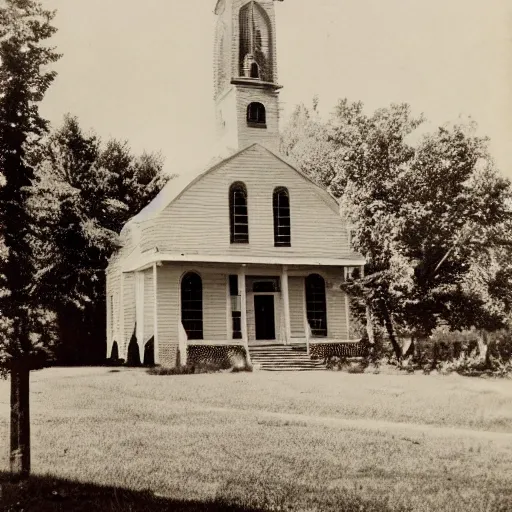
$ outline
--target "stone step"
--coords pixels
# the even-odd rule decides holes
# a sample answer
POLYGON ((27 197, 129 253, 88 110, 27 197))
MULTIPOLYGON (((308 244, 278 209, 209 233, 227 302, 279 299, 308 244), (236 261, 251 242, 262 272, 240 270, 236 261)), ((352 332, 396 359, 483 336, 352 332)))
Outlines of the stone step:
POLYGON ((280 360, 270 359, 265 360, 253 358, 251 360, 254 362, 264 364, 290 364, 288 365, 296 364, 294 365, 309 364, 319 365, 323 363, 321 363, 309 360, 302 360, 298 361, 294 360, 278 359, 280 360))
POLYGON ((305 345, 277 345, 268 345, 250 346, 249 349, 252 363, 259 369, 265 371, 322 371, 326 369, 324 363, 318 360, 312 360, 308 354, 305 345))
POLYGON ((278 349, 249 349, 251 353, 290 353, 305 354, 308 352, 304 349, 305 350, 299 349, 291 349, 282 348, 278 349))
POLYGON ((267 344, 263 344, 261 345, 249 345, 249 350, 266 349, 306 349, 306 345, 299 344, 287 345, 279 344, 273 345, 267 344))
POLYGON ((325 371, 324 367, 305 368, 295 367, 284 367, 280 368, 274 367, 270 367, 268 368, 262 368, 259 370, 264 371, 274 371, 272 372, 284 371, 288 372, 295 371, 303 371, 301 372, 310 371, 325 371))
POLYGON ((255 359, 259 359, 270 360, 274 359, 293 360, 299 361, 304 360, 311 360, 310 357, 306 356, 301 356, 279 355, 261 355, 251 354, 251 357, 255 359))
POLYGON ((274 365, 279 366, 279 365, 292 366, 324 366, 320 363, 318 363, 311 361, 299 361, 301 362, 293 361, 262 361, 254 360, 253 358, 252 362, 266 366, 274 365))
POLYGON ((304 350, 250 350, 248 351, 252 354, 284 354, 292 356, 296 355, 299 356, 306 356, 309 354, 304 350))
POLYGON ((266 357, 264 358, 273 357, 281 357, 295 359, 308 359, 311 357, 306 354, 302 354, 278 353, 252 353, 251 351, 251 355, 255 357, 266 357))
POLYGON ((255 361, 268 362, 274 362, 272 361, 280 362, 278 361, 285 362, 292 362, 296 363, 307 362, 311 362, 311 359, 307 358, 303 359, 287 358, 263 358, 251 357, 251 359, 255 361))
POLYGON ((252 363, 271 364, 287 364, 292 365, 292 364, 296 365, 305 364, 319 364, 321 363, 317 363, 310 360, 302 360, 296 361, 298 360, 282 359, 263 359, 251 358, 252 363))

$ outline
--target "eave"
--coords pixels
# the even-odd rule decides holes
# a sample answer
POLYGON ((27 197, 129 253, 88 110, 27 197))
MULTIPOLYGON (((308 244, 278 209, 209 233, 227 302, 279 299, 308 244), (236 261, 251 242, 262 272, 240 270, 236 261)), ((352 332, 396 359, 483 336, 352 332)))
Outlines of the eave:
POLYGON ((364 258, 355 254, 340 258, 319 258, 288 256, 273 256, 267 257, 244 255, 218 255, 166 253, 153 252, 153 253, 140 255, 137 259, 127 261, 123 267, 122 272, 132 272, 144 270, 151 267, 155 263, 159 264, 164 262, 205 263, 231 264, 246 265, 284 265, 321 266, 350 267, 361 266, 366 263, 364 258))

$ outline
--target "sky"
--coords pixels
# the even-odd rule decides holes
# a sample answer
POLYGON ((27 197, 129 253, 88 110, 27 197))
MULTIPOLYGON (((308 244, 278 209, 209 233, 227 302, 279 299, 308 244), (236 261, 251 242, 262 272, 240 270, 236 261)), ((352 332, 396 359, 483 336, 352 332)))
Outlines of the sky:
MULTIPOLYGON (((423 113, 429 121, 428 128, 470 117, 478 123, 480 134, 491 137, 491 151, 501 172, 512 178, 512 2, 504 0, 286 0, 276 3, 278 66, 283 127, 295 105, 302 102, 310 105, 313 96, 318 95, 322 114, 328 115, 340 97, 362 101, 369 112, 394 102, 409 102, 415 114, 423 113)), ((213 155, 215 144, 213 88, 213 66, 214 0, 42 0, 45 7, 58 10, 54 23, 59 31, 51 40, 63 57, 54 67, 58 74, 41 107, 42 115, 58 126, 67 112, 76 115, 85 130, 93 129, 104 139, 112 137, 128 141, 135 152, 160 151, 166 158, 166 170, 173 173, 213 155)))

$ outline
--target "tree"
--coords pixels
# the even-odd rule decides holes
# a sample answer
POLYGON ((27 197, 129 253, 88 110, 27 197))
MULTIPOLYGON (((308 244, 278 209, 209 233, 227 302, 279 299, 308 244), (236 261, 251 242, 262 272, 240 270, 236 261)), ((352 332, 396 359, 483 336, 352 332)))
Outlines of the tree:
MULTIPOLYGON (((364 113, 362 104, 342 100, 328 121, 319 130, 318 121, 303 113, 294 117, 283 138, 285 152, 300 161, 307 173, 310 159, 330 145, 332 149, 323 153, 322 161, 329 161, 329 181, 324 180, 325 173, 320 170, 320 179, 341 202, 345 215, 355 227, 354 245, 367 259, 365 274, 350 281, 345 287, 352 295, 357 310, 370 323, 373 317, 385 327, 398 359, 406 354, 408 347, 399 343, 397 333, 420 338, 428 336, 439 323, 448 324, 452 329, 477 328, 496 329, 504 325, 511 308, 510 280, 511 184, 498 174, 487 151, 487 140, 476 136, 474 124, 441 127, 435 133, 418 136, 417 130, 423 122, 422 117, 412 117, 409 105, 393 105, 369 115, 364 113)), ((319 174, 313 165, 309 173, 319 174)))
POLYGON ((38 271, 36 284, 41 294, 52 299, 49 305, 56 312, 59 341, 56 351, 56 361, 68 364, 97 364, 103 361, 106 352, 105 341, 105 271, 109 258, 118 245, 118 234, 128 219, 137 213, 158 193, 169 178, 163 171, 163 161, 159 155, 146 154, 136 157, 132 154, 127 143, 111 140, 104 146, 95 134, 85 134, 74 117, 66 116, 63 126, 51 133, 33 156, 37 178, 34 184, 32 198, 33 214, 37 219, 41 235, 37 253, 38 271))
POLYGON ((0 8, 0 235, 2 257, 0 261, 0 314, 2 321, 0 336, 0 362, 3 370, 11 373, 11 471, 14 476, 26 477, 30 471, 29 372, 51 345, 52 337, 47 328, 51 318, 42 310, 39 298, 33 291, 34 266, 31 243, 34 227, 28 208, 29 193, 27 189, 33 177, 33 170, 25 158, 27 149, 45 132, 47 125, 38 113, 38 105, 55 76, 54 71, 45 71, 47 66, 57 61, 59 56, 44 43, 55 31, 51 24, 54 13, 47 11, 36 0, 4 0, 0 8))
POLYGON ((298 105, 293 112, 289 122, 282 134, 280 148, 282 153, 290 156, 299 169, 307 174, 320 185, 329 188, 332 181, 336 176, 336 159, 335 154, 336 146, 330 135, 330 126, 322 121, 318 112, 318 99, 314 97, 312 110, 308 108, 303 104, 298 105))

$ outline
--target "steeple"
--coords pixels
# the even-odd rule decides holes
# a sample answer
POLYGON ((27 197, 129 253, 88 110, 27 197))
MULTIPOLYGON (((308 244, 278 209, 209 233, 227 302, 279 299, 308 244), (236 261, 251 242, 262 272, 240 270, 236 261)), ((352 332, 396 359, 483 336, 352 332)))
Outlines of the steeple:
POLYGON ((214 59, 214 96, 218 137, 222 144, 234 149, 241 149, 255 142, 259 142, 275 152, 279 148, 279 109, 278 92, 281 87, 277 81, 277 66, 274 0, 218 0, 215 10, 217 18, 214 59))

